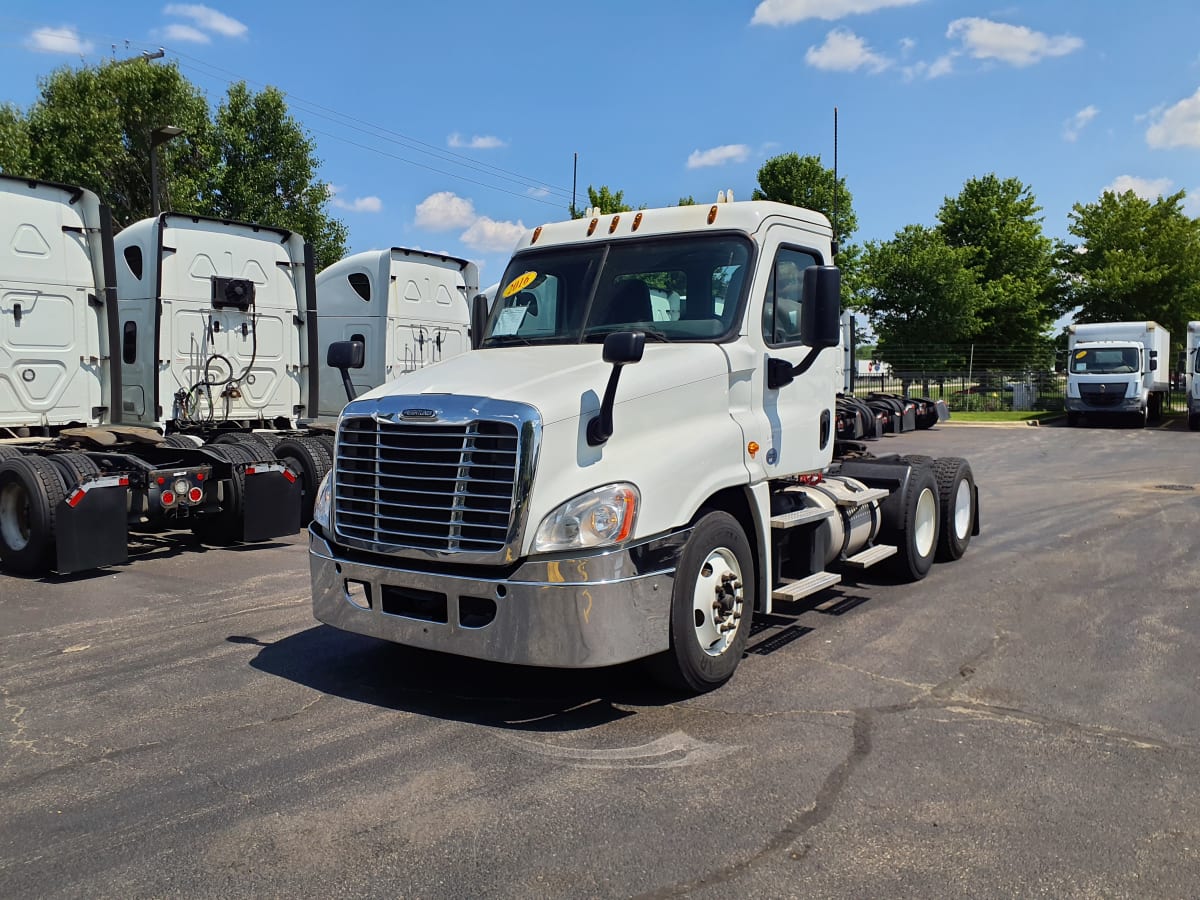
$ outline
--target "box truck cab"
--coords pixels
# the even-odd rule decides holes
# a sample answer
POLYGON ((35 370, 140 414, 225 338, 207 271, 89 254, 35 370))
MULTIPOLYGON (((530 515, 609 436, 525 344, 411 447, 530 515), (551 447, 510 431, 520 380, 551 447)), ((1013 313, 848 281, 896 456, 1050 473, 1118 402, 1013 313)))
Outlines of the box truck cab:
POLYGON ((831 229, 824 215, 777 203, 757 201, 647 210, 546 224, 524 234, 490 307, 482 296, 472 304, 476 349, 377 388, 346 406, 338 424, 336 467, 319 490, 309 546, 314 609, 317 619, 350 631, 471 657, 539 666, 592 667, 653 656, 664 677, 690 690, 709 690, 730 678, 746 646, 753 617, 837 584, 843 572, 886 561, 905 579, 923 578, 935 558, 957 559, 978 529, 978 492, 965 459, 870 459, 857 444, 849 455, 836 439, 835 408, 841 381, 840 273, 831 265, 831 229), (655 305, 655 292, 676 301, 655 305))
POLYGON ((1066 404, 1068 425, 1077 425, 1083 416, 1133 415, 1143 424, 1161 416, 1169 387, 1170 335, 1160 324, 1148 322, 1079 323, 1068 326, 1068 372, 1066 404))

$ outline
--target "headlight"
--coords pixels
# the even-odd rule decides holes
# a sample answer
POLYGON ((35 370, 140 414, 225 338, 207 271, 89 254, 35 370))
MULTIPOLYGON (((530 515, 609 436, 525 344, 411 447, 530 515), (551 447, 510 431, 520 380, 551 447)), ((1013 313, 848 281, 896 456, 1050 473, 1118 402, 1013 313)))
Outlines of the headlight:
POLYGON ((330 519, 332 499, 332 480, 333 472, 331 471, 325 475, 318 488, 314 502, 313 513, 313 521, 324 530, 328 531, 330 527, 330 519))
POLYGON ((536 553, 595 547, 621 543, 632 536, 641 495, 633 484, 621 483, 598 488, 567 501, 547 516, 537 530, 532 550, 536 553))

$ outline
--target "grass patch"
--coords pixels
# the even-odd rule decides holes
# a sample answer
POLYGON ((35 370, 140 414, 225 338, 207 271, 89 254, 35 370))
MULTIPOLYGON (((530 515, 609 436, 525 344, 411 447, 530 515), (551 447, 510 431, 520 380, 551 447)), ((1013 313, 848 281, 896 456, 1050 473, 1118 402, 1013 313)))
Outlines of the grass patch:
POLYGON ((1016 411, 1007 410, 1003 411, 952 411, 950 422, 1008 422, 1047 419, 1062 416, 1062 411, 1016 411))

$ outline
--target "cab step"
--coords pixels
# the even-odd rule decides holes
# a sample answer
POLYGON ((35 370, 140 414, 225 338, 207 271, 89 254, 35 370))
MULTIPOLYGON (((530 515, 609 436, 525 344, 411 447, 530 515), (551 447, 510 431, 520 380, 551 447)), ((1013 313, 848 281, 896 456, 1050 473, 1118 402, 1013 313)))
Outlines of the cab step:
POLYGON ((774 589, 771 596, 774 601, 794 601, 818 592, 841 582, 842 578, 840 574, 822 571, 774 589))
POLYGON ((843 564, 849 567, 859 569, 865 569, 893 556, 898 552, 898 547, 891 545, 877 544, 843 560, 843 564))
POLYGON ((800 525, 824 520, 829 518, 834 514, 834 510, 818 507, 810 507, 776 515, 771 517, 771 529, 786 529, 800 525))

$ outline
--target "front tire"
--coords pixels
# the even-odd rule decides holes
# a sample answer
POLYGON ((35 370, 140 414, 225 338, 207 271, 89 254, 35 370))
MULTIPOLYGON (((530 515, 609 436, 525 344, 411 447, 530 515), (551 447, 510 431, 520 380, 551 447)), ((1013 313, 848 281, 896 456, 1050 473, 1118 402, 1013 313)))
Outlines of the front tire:
POLYGON ((753 558, 745 532, 736 518, 724 511, 712 511, 703 515, 693 528, 678 565, 673 586, 670 628, 670 649, 661 662, 660 677, 672 687, 698 693, 714 690, 730 679, 741 658, 750 632, 755 602, 753 558))

